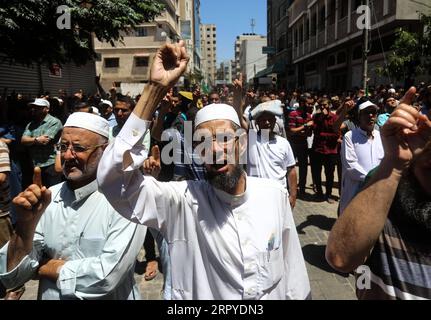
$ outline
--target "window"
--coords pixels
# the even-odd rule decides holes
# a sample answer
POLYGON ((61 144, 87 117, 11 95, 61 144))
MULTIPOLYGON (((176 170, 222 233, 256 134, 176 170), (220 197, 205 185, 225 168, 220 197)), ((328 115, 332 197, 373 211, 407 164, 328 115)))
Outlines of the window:
POLYGON ((299 44, 302 45, 303 43, 303 27, 301 24, 299 31, 299 44))
POLYGON ((337 63, 339 64, 346 63, 347 61, 347 56, 345 52, 343 51, 344 52, 339 52, 337 55, 337 63))
POLYGON ((323 31, 325 28, 326 17, 325 6, 323 6, 320 11, 319 20, 319 31, 323 31))
POLYGON ((309 24, 310 20, 309 22, 309 18, 307 18, 305 24, 305 41, 309 40, 309 30, 310 32, 309 24))
POLYGON ((352 58, 353 60, 357 60, 362 59, 363 55, 362 48, 362 46, 358 46, 354 48, 352 58))
POLYGON ((135 57, 135 66, 138 67, 148 67, 149 63, 149 58, 147 57, 135 57))
POLYGON ((336 9, 336 0, 330 0, 328 8, 328 24, 331 25, 335 23, 336 9))
POLYGON ((214 26, 213 28, 213 32, 216 32, 216 28, 214 26))
POLYGON ((316 35, 316 27, 317 15, 315 12, 312 16, 311 25, 311 35, 314 36, 316 35))
POLYGON ((330 57, 329 55, 328 62, 328 67, 334 66, 336 63, 335 55, 331 55, 330 57))
POLYGON ((105 68, 118 68, 119 66, 119 58, 105 58, 104 61, 105 68))
POLYGON ((355 12, 359 6, 361 6, 363 2, 362 0, 352 0, 352 11, 354 11, 355 12))
POLYGON ((138 27, 135 29, 135 33, 136 37, 147 37, 148 35, 148 28, 144 27, 138 27))
POLYGON ((215 45, 216 44, 216 40, 213 40, 213 44, 215 45))
POLYGON ((346 17, 348 13, 348 2, 345 0, 343 1, 339 1, 339 8, 338 8, 340 20, 346 17))

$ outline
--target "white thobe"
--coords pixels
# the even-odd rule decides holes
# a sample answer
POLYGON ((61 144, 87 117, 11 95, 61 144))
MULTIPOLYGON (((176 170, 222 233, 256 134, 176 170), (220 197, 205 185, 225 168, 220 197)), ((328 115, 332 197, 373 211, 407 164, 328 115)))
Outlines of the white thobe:
POLYGON ((296 163, 290 143, 285 138, 275 135, 273 139, 268 139, 251 130, 248 148, 248 159, 247 172, 248 176, 270 179, 274 180, 280 183, 284 188, 288 189, 286 176, 287 174, 287 169, 296 165, 296 163))
POLYGON ((145 238, 146 228, 132 223, 119 215, 112 207, 101 193, 97 191, 97 181, 93 182, 77 190, 72 190, 64 183, 51 187, 52 201, 43 214, 36 228, 33 243, 33 248, 30 254, 24 257, 17 267, 7 273, 7 259, 8 243, 0 251, 0 279, 7 288, 14 288, 23 284, 36 275, 39 267, 39 262, 46 258, 51 259, 61 259, 67 262, 61 268, 57 283, 45 278, 39 279, 38 299, 47 300, 92 299, 136 300, 141 298, 134 277, 134 268, 137 256, 145 238))
POLYGON ((150 177, 144 176, 139 172, 139 168, 147 157, 147 152, 143 147, 141 141, 151 122, 143 121, 132 114, 113 144, 108 147, 99 165, 98 178, 101 189, 116 210, 129 220, 160 230, 168 242, 172 268, 172 296, 173 300, 266 299, 306 299, 310 293, 309 281, 286 190, 276 182, 263 179, 247 178, 246 192, 239 196, 233 196, 216 189, 205 181, 187 181, 162 183, 150 177))
POLYGON ((341 214, 358 192, 368 173, 379 165, 384 156, 384 151, 379 130, 374 130, 370 138, 365 131, 359 128, 355 128, 347 133, 344 137, 341 149, 341 157, 343 169, 342 182, 342 190, 340 202, 340 210, 341 214))

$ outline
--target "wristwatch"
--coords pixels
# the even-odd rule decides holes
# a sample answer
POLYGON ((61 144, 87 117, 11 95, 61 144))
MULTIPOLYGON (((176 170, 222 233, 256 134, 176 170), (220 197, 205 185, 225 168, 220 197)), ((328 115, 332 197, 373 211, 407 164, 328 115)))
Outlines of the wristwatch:
POLYGON ((34 142, 35 144, 39 144, 38 139, 38 137, 35 137, 34 142))

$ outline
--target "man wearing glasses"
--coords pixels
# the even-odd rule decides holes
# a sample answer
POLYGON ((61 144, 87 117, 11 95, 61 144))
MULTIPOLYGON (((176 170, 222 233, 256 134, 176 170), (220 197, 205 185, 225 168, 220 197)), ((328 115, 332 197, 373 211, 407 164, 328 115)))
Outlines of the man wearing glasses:
POLYGON ((110 205, 104 195, 99 192, 96 177, 97 168, 104 149, 108 143, 109 127, 107 120, 93 114, 77 112, 71 115, 65 125, 60 142, 57 147, 61 155, 61 161, 66 182, 53 186, 48 190, 42 183, 40 176, 40 169, 36 168, 33 184, 13 200, 17 210, 17 221, 16 232, 9 243, 0 249, 0 279, 6 287, 11 288, 19 286, 37 275, 40 277, 38 298, 46 300, 71 299, 140 299, 139 291, 134 279, 134 267, 137 255, 145 238, 146 228, 132 223, 121 217, 110 205))

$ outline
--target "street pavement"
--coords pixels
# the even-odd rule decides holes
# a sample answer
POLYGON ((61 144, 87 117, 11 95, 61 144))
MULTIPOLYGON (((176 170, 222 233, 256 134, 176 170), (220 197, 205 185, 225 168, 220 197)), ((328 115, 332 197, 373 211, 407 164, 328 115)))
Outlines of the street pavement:
MULTIPOLYGON (((330 204, 326 202, 315 202, 312 195, 313 191, 308 187, 307 192, 306 201, 299 199, 294 212, 294 216, 308 271, 312 293, 313 300, 356 300, 354 280, 353 276, 346 275, 335 272, 327 263, 325 259, 325 248, 329 233, 337 217, 337 210, 338 202, 334 204, 330 204)), ((143 277, 145 266, 144 252, 142 250, 137 261, 143 261, 137 264, 135 276, 136 280, 139 285, 143 300, 162 300, 161 292, 163 284, 163 275, 159 272, 156 278, 151 281, 145 281, 143 277)), ((26 284, 26 291, 21 300, 34 300, 37 296, 37 281, 31 281, 26 284)), ((309 173, 308 186, 311 184, 310 175, 309 173)), ((336 188, 334 193, 338 195, 336 188)))

